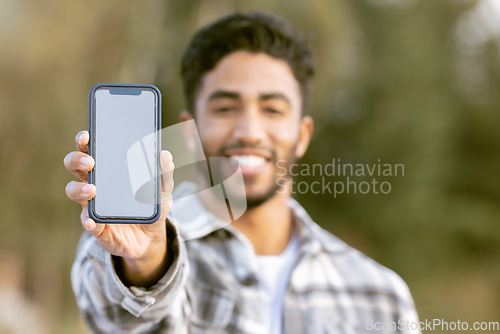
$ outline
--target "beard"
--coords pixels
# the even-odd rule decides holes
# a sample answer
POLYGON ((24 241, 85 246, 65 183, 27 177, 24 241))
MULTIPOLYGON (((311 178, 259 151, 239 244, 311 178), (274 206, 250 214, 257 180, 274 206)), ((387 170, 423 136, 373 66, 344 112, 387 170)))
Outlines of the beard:
POLYGON ((274 182, 270 188, 264 194, 258 195, 248 195, 246 196, 247 208, 250 209, 257 207, 268 201, 276 195, 281 187, 277 182, 274 182))

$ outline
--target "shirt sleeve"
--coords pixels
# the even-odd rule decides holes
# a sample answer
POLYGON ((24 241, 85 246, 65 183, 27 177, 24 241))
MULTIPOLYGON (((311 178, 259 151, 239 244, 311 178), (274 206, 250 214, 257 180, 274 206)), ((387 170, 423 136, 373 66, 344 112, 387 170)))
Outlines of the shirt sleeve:
POLYGON ((407 285, 402 278, 395 273, 392 274, 391 280, 396 293, 399 297, 399 316, 397 320, 397 325, 398 329, 401 334, 421 334, 419 319, 411 293, 407 285))
POLYGON ((186 326, 187 313, 189 309, 186 291, 186 283, 189 270, 185 247, 174 224, 167 218, 167 244, 169 248, 169 255, 173 256, 173 261, 164 276, 155 284, 148 288, 130 286, 125 286, 117 274, 112 255, 103 250, 95 238, 85 231, 78 244, 76 256, 71 273, 72 287, 79 307, 87 325, 94 333, 141 333, 178 332, 180 328, 186 326))

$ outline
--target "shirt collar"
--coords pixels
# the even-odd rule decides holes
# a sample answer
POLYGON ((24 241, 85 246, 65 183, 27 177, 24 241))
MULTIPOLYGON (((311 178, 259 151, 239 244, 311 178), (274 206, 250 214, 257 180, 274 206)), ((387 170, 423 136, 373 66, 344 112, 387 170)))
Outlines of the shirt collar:
MULTIPOLYGON (((214 231, 224 228, 234 234, 234 230, 230 226, 229 214, 227 221, 221 219, 209 212, 202 204, 197 195, 199 193, 197 185, 194 183, 186 181, 178 185, 173 192, 173 205, 170 215, 176 223, 182 238, 186 240, 202 238, 214 231)), ((302 252, 315 253, 323 250, 334 253, 346 251, 347 246, 344 242, 321 228, 320 226, 315 223, 303 207, 294 198, 289 198, 288 204, 291 209, 299 238, 302 252)))
POLYGON ((288 204, 292 211, 299 237, 300 244, 302 245, 302 251, 309 253, 316 253, 322 250, 332 253, 337 253, 346 251, 348 247, 344 242, 327 231, 323 229, 316 223, 313 220, 302 206, 293 198, 288 198, 288 204))
MULTIPOLYGON (((229 218, 225 221, 210 213, 202 204, 198 196, 199 192, 197 184, 187 181, 179 184, 173 191, 173 204, 171 209, 170 216, 176 224, 182 238, 186 240, 202 238, 212 232, 225 227, 231 223, 229 218)), ((212 189, 207 189, 206 192, 212 189)))

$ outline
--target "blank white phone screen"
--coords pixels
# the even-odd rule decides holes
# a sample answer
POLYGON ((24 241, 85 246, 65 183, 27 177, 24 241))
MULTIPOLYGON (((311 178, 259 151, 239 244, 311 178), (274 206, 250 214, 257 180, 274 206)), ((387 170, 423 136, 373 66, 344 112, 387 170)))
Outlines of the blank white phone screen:
MULTIPOLYGON (((146 88, 99 88, 95 93, 95 125, 94 129, 95 165, 94 171, 96 191, 94 212, 100 217, 146 218, 155 216, 156 210, 156 199, 158 195, 153 190, 139 201, 137 200, 131 185, 127 159, 127 153, 134 143, 151 134, 155 133, 157 125, 157 95, 154 90, 146 88)), ((144 154, 141 158, 145 159, 151 173, 155 173, 157 160, 157 147, 158 143, 149 141, 148 146, 142 145, 144 154)), ((157 176, 147 175, 151 179, 157 176)))

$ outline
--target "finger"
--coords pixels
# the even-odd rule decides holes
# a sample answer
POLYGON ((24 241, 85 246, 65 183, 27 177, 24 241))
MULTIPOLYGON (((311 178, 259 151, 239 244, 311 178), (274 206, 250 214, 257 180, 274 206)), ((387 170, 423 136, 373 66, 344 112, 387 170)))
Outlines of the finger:
POLYGON ((97 223, 89 217, 88 212, 88 205, 84 204, 86 205, 82 205, 81 222, 83 227, 92 235, 97 238, 101 235, 105 227, 105 224, 101 224, 97 223))
POLYGON ((76 143, 78 150, 84 153, 87 153, 88 155, 88 151, 89 137, 90 139, 89 132, 86 130, 82 131, 80 131, 75 138, 76 143))
POLYGON ((150 231, 155 230, 159 227, 165 228, 165 220, 169 213, 173 202, 172 197, 172 192, 174 184, 173 177, 174 163, 173 165, 172 156, 170 152, 163 149, 160 153, 161 181, 161 214, 158 220, 154 223, 150 225, 145 225, 141 226, 142 229, 150 231))
POLYGON ((169 194, 173 191, 174 184, 173 175, 174 166, 172 154, 169 151, 163 150, 160 153, 161 176, 162 186, 162 193, 169 194))
POLYGON ((67 170, 72 173, 83 181, 87 181, 88 177, 88 173, 94 166, 94 159, 90 156, 82 152, 74 151, 66 155, 64 159, 64 164, 67 170))
POLYGON ((82 205, 87 203, 87 201, 94 197, 96 193, 96 187, 92 184, 88 184, 83 182, 71 181, 66 186, 65 190, 67 197, 74 201, 82 204, 82 205))

